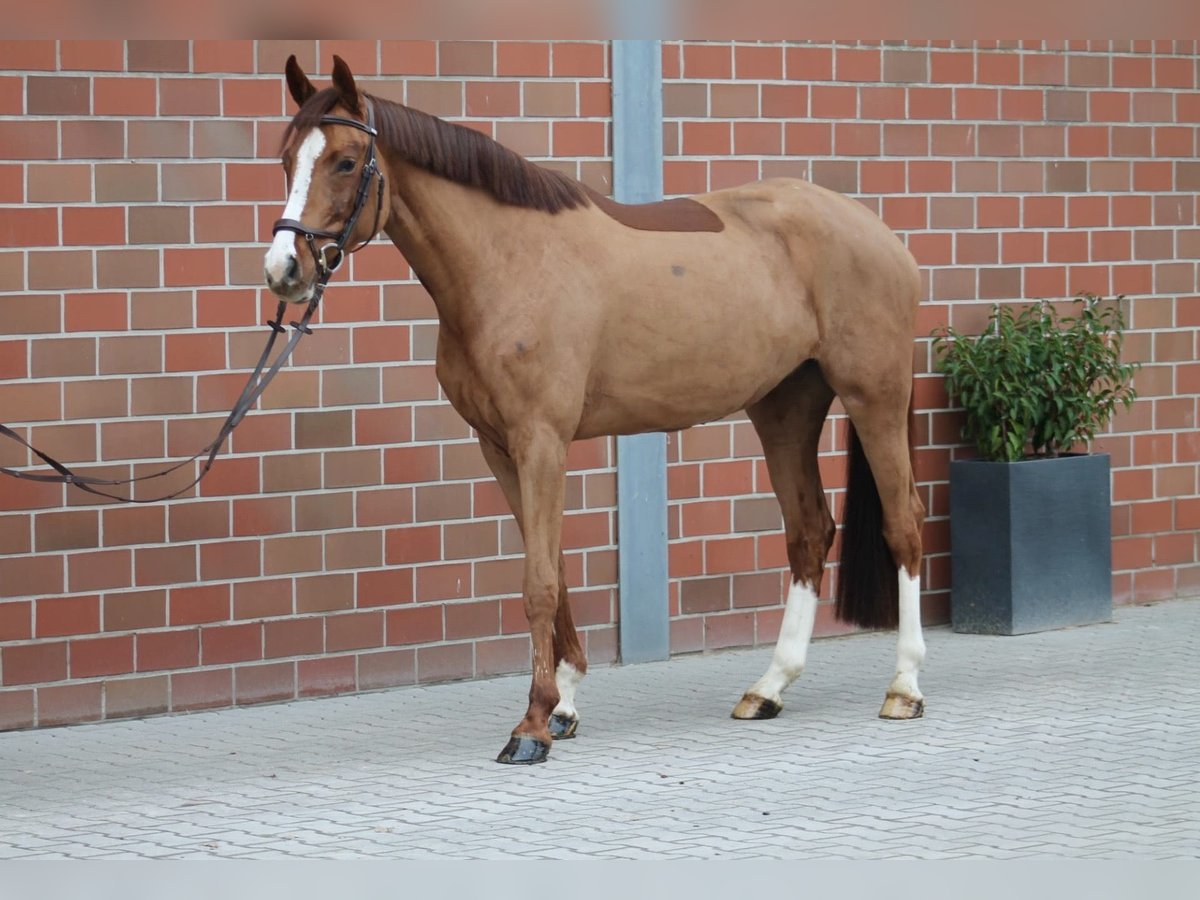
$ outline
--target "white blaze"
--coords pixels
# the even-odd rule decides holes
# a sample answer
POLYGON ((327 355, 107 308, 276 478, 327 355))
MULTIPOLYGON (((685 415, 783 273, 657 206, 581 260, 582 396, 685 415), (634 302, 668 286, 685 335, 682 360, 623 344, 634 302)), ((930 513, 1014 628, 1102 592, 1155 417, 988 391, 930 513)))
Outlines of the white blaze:
POLYGON ((791 586, 788 593, 783 621, 771 664, 762 679, 750 688, 749 693, 781 704, 781 694, 803 671, 814 625, 818 599, 815 589, 810 583, 795 582, 791 586))
MULTIPOLYGON (((301 144, 295 161, 292 188, 281 218, 301 221, 307 201, 315 165, 326 144, 325 136, 320 128, 313 128, 301 144)), ((275 235, 265 260, 266 273, 276 282, 281 281, 288 269, 290 260, 295 256, 295 232, 284 230, 275 235)))

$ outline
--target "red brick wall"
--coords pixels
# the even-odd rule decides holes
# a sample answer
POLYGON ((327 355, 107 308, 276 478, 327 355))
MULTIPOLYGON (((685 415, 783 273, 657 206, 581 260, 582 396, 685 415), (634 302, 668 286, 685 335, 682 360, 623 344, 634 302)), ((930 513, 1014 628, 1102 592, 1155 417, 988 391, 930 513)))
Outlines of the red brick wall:
MULTIPOLYGON (((797 176, 859 197, 902 236, 922 267, 927 291, 916 346, 917 471, 929 517, 925 530, 924 606, 926 622, 948 621, 949 551, 947 463, 959 448, 960 423, 931 367, 929 331, 946 321, 963 330, 981 327, 995 302, 1066 298, 1078 291, 1130 295, 1128 356, 1146 364, 1135 381, 1142 396, 1095 445, 1113 456, 1114 597, 1118 604, 1200 593, 1197 407, 1200 367, 1195 361, 1200 311, 1197 282, 1200 101, 1196 42, 1047 42, 893 44, 671 43, 664 45, 666 192, 689 193, 737 185, 760 177, 797 176)), ((779 628, 785 559, 779 519, 753 427, 741 416, 672 436, 669 471, 673 648, 680 651, 773 641, 779 628)), ((822 473, 838 519, 844 478, 844 431, 831 420, 823 442, 822 473)), ((824 581, 817 634, 839 630, 831 615, 836 565, 824 581)))
MULTIPOLYGON (((77 491, 0 482, 0 729, 258 701, 517 670, 527 666, 528 646, 519 598, 519 539, 465 426, 442 400, 431 370, 437 319, 395 250, 380 244, 360 253, 328 294, 320 327, 233 438, 231 451, 193 496, 164 507, 99 504, 77 491)), ((289 51, 317 76, 341 53, 372 91, 475 126, 606 191, 610 188, 608 51, 604 43, 84 42, 0 44, 0 419, 85 471, 143 472, 209 441, 264 340, 261 258, 285 194, 274 149, 290 108, 279 72, 289 51)), ((776 174, 798 175, 862 197, 905 237, 926 272, 929 295, 919 337, 941 321, 972 328, 996 301, 1065 296, 1078 289, 1131 295, 1130 355, 1147 363, 1137 381, 1143 397, 1099 444, 1113 455, 1115 592, 1119 603, 1196 592, 1196 415, 1200 368, 1195 363, 1199 95, 1195 43, 1158 44, 900 45, 665 44, 666 191, 694 192, 776 174)), ((738 417, 671 437, 670 483, 672 646, 677 651, 774 640, 781 612, 784 557, 776 512, 751 426, 738 417)), ((568 575, 592 660, 616 656, 613 443, 595 440, 573 448, 568 486, 568 575)), ((928 509, 927 619, 945 620, 948 583, 946 470, 959 430, 922 341, 917 344, 919 472, 928 509)), ((828 427, 821 466, 840 514, 840 428, 828 427)), ((30 462, 5 445, 0 465, 30 462)), ((824 605, 817 630, 835 629, 824 605)))
MULTIPOLYGON (((101 503, 79 491, 5 479, 0 485, 0 729, 215 706, 520 670, 528 666, 528 640, 520 600, 520 539, 466 426, 442 399, 432 371, 437 323, 431 303, 394 249, 382 242, 358 253, 327 295, 320 325, 232 438, 232 447, 197 491, 174 503, 135 507, 101 503)), ((481 129, 533 158, 544 159, 604 191, 610 190, 608 49, 606 43, 300 42, 59 42, 0 45, 0 418, 81 471, 127 475, 194 452, 210 440, 266 339, 261 322, 275 306, 260 287, 263 254, 285 195, 276 145, 291 108, 280 72, 288 53, 296 52, 308 73, 328 73, 334 52, 346 58, 367 89, 481 129)), ((614 478, 609 440, 572 448, 565 544, 577 615, 592 660, 615 659, 614 478)), ((27 465, 27 454, 4 443, 0 465, 27 465)))

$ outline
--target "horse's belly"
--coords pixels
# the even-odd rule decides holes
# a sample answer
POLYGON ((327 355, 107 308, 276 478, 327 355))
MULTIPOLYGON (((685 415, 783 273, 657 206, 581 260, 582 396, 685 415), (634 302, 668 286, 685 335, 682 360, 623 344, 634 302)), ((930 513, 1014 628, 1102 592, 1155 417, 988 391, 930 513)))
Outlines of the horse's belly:
POLYGON ((622 366, 618 371, 598 372, 587 396, 577 435, 579 439, 607 434, 630 434, 655 431, 672 431, 723 418, 755 402, 771 390, 807 357, 797 352, 753 358, 751 354, 741 353, 683 359, 660 358, 644 360, 644 364, 622 366))

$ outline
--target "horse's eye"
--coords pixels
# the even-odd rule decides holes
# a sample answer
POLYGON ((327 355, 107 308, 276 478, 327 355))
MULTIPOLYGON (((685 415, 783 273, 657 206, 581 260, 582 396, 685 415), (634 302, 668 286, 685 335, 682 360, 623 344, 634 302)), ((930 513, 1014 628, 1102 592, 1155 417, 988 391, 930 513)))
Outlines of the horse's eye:
POLYGON ((355 167, 355 161, 352 159, 342 159, 337 166, 336 171, 340 173, 347 173, 353 171, 355 167))

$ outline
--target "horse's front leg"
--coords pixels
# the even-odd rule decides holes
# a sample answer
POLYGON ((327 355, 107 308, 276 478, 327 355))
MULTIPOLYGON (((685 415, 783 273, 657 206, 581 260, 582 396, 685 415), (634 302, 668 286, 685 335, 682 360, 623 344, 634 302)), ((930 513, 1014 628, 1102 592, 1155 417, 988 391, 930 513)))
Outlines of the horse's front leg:
POLYGON ((532 639, 533 668, 528 710, 497 759, 501 764, 532 764, 546 761, 552 739, 548 721, 560 698, 555 672, 554 627, 560 593, 559 570, 567 443, 552 428, 534 427, 509 436, 509 451, 516 465, 518 473, 526 554, 523 591, 524 607, 532 639))

